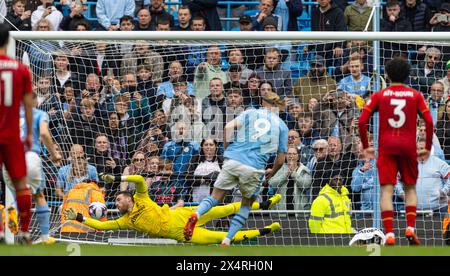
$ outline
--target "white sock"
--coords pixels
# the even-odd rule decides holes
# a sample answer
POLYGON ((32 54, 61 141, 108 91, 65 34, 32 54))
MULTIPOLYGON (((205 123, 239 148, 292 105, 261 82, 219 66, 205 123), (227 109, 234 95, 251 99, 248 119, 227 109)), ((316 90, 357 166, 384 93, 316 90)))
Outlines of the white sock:
POLYGON ((47 241, 49 239, 49 235, 48 234, 46 235, 41 235, 41 240, 43 241, 47 241))
POLYGON ((390 232, 386 234, 386 238, 391 237, 395 237, 395 234, 392 232, 390 232))
POLYGON ((407 227, 407 230, 410 230, 414 232, 415 234, 415 228, 413 227, 407 227))
POLYGON ((230 245, 231 241, 230 239, 225 237, 222 241, 221 244, 230 245))

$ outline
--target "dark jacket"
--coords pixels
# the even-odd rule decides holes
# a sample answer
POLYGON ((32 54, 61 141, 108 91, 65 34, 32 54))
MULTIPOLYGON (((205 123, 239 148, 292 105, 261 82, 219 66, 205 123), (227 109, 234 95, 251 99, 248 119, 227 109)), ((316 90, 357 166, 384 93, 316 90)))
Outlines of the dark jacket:
POLYGON ((160 10, 162 11, 158 11, 152 10, 150 7, 151 21, 150 26, 154 26, 156 27, 159 19, 164 17, 169 19, 171 28, 174 27, 174 20, 173 16, 164 9, 160 10))
POLYGON ((222 31, 222 25, 217 10, 218 0, 182 0, 182 4, 188 6, 192 14, 192 18, 198 15, 204 17, 206 22, 206 31, 222 31))
POLYGON ((31 17, 28 18, 24 20, 21 19, 20 16, 14 14, 10 12, 6 14, 5 20, 6 18, 5 23, 6 23, 10 26, 11 30, 15 31, 17 29, 16 28, 20 31, 31 31, 32 27, 31 26, 31 17))
POLYGON ((346 31, 347 29, 344 16, 343 11, 334 4, 332 6, 329 10, 324 13, 321 12, 318 6, 313 7, 311 14, 311 31, 346 31))
POLYGON ((401 12, 402 10, 401 16, 405 17, 411 23, 412 27, 412 31, 417 32, 425 32, 430 30, 429 23, 429 22, 431 18, 431 13, 429 9, 426 4, 423 3, 419 0, 417 0, 417 3, 415 7, 411 8, 405 7, 407 6, 403 3, 401 6, 401 12))
POLYGON ((391 22, 388 18, 383 18, 380 23, 380 27, 381 31, 388 32, 405 32, 412 31, 412 27, 410 22, 404 18, 400 16, 395 22, 391 22))
POLYGON ((64 16, 60 24, 60 28, 65 31, 73 31, 77 30, 75 29, 77 24, 82 23, 86 25, 87 26, 87 30, 91 30, 92 27, 90 21, 86 19, 83 15, 75 15, 73 18, 68 15, 66 16, 64 16))

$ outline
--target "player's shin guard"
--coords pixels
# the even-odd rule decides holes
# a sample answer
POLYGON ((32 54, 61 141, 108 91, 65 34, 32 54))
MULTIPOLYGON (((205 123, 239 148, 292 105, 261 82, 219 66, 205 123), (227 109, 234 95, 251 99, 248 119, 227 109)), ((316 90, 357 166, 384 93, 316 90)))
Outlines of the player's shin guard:
POLYGON ((405 206, 406 219, 407 223, 407 227, 415 228, 416 218, 416 206, 405 206))
POLYGON ((210 209, 218 204, 218 200, 211 196, 208 196, 202 200, 197 209, 196 212, 199 216, 199 217, 210 210, 210 209))
POLYGON ((41 233, 42 240, 47 240, 48 238, 50 224, 49 219, 50 221, 50 212, 47 204, 45 205, 37 205, 36 208, 36 213, 37 221, 38 221, 41 233))
POLYGON ((250 207, 242 205, 239 211, 233 218, 230 225, 230 228, 227 234, 226 238, 230 240, 231 241, 237 232, 243 227, 246 222, 250 212, 250 207))
POLYGON ((382 211, 381 214, 382 219, 385 231, 385 233, 392 233, 393 231, 393 222, 394 212, 391 210, 387 211, 382 211))
POLYGON ((20 220, 20 230, 23 232, 28 232, 32 214, 31 211, 32 198, 30 189, 27 187, 25 188, 20 190, 16 190, 16 197, 20 220))

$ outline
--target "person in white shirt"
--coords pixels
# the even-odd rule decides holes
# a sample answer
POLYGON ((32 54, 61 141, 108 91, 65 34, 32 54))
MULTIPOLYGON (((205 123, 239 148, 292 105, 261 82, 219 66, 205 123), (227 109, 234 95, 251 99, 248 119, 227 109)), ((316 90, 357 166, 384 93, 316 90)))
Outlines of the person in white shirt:
POLYGON ((56 9, 56 8, 53 4, 54 0, 41 0, 42 5, 40 6, 32 13, 31 20, 32 27, 34 28, 39 20, 44 18, 50 21, 55 31, 56 30, 60 30, 59 27, 63 17, 62 13, 56 9))

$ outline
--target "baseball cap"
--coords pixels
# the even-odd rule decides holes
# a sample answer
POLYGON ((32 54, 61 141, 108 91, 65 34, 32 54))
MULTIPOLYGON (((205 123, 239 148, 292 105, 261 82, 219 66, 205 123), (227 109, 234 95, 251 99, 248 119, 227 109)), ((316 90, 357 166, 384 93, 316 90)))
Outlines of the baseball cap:
POLYGON ((280 99, 279 95, 273 92, 267 92, 262 99, 267 102, 273 105, 278 107, 281 110, 285 108, 285 102, 281 99, 280 99))
POLYGON ((310 64, 324 65, 325 64, 324 57, 320 55, 316 55, 313 59, 310 60, 310 64))
POLYGON ((241 15, 238 22, 241 23, 247 23, 247 24, 252 22, 252 20, 250 16, 248 15, 241 15))

